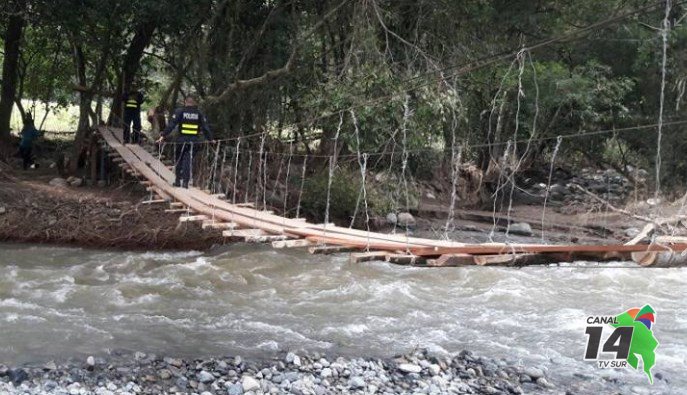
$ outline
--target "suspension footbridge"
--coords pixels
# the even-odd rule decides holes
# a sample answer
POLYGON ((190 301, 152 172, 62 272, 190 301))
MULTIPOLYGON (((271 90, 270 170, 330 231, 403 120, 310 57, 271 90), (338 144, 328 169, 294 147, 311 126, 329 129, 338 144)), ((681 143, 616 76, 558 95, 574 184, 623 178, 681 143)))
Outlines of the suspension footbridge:
POLYGON ((139 145, 122 144, 122 129, 101 126, 98 130, 112 158, 129 174, 135 178, 157 197, 150 202, 170 205, 170 212, 180 213, 180 222, 199 221, 207 231, 219 231, 229 239, 250 242, 270 243, 275 248, 306 248, 312 253, 349 253, 352 262, 383 260, 403 264, 437 266, 492 265, 515 266, 552 263, 580 260, 608 261, 613 260, 634 261, 644 266, 672 266, 682 264, 685 260, 682 253, 687 250, 687 241, 677 238, 661 240, 661 243, 597 245, 563 244, 565 245, 493 243, 469 244, 460 242, 411 237, 405 234, 389 234, 342 227, 330 223, 313 225, 302 218, 290 218, 265 210, 260 210, 251 203, 232 203, 226 200, 226 195, 191 187, 187 189, 171 186, 175 176, 171 167, 139 145))

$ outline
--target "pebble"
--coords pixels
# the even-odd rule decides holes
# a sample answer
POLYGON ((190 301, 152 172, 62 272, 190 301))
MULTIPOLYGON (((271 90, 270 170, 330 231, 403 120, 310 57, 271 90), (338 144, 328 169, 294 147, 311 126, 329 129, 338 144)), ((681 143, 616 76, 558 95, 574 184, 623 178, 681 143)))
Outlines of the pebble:
MULTIPOLYGON (((317 354, 299 356, 292 352, 280 360, 265 362, 246 361, 236 358, 198 360, 160 359, 153 355, 133 354, 128 362, 97 361, 104 368, 95 375, 82 364, 49 366, 53 369, 43 367, 20 369, 9 369, 0 365, 0 375, 15 377, 24 376, 21 385, 21 394, 120 395, 178 393, 244 395, 291 393, 295 395, 320 395, 342 393, 389 394, 406 393, 411 394, 484 393, 513 394, 546 390, 554 387, 545 377, 542 368, 515 368, 515 363, 475 356, 468 351, 449 358, 431 356, 425 351, 417 351, 394 360, 357 358, 351 359, 338 358, 329 360, 317 354), (521 376, 524 383, 522 388, 519 381, 521 376)), ((0 394, 4 393, 3 381, 8 379, 0 379, 0 394)))

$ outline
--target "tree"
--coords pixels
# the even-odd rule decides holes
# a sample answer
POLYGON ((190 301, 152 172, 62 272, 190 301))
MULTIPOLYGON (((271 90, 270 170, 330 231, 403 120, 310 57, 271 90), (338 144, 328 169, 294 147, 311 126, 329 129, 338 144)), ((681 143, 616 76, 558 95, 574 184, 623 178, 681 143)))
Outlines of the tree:
POLYGON ((5 31, 4 40, 4 53, 2 75, 2 88, 0 92, 0 149, 4 148, 5 150, 9 148, 10 128, 10 119, 17 89, 16 84, 17 80, 21 38, 25 23, 23 14, 25 10, 26 4, 24 0, 14 0, 9 2, 4 10, 8 17, 7 27, 5 31))

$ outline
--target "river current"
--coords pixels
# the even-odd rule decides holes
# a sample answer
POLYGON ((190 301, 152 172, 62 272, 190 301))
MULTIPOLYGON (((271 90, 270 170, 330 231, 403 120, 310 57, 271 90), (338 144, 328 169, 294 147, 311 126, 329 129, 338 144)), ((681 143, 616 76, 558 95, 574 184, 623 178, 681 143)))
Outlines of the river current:
POLYGON ((388 357, 420 346, 438 352, 455 353, 466 348, 484 356, 507 358, 510 362, 543 367, 558 385, 583 381, 624 392, 680 393, 687 385, 687 268, 646 269, 615 262, 612 268, 589 262, 559 267, 498 268, 494 267, 443 268, 411 268, 380 262, 353 264, 344 256, 314 256, 298 250, 275 250, 262 246, 235 245, 205 252, 154 253, 88 250, 71 248, 0 244, 0 364, 38 363, 107 354, 113 351, 140 351, 179 357, 234 355, 259 358, 273 357, 283 351, 320 351, 331 355, 388 357), (586 317, 593 315, 612 315, 650 303, 657 313, 654 333, 659 342, 654 370, 661 378, 651 387, 642 372, 628 369, 601 369, 584 360, 586 317))

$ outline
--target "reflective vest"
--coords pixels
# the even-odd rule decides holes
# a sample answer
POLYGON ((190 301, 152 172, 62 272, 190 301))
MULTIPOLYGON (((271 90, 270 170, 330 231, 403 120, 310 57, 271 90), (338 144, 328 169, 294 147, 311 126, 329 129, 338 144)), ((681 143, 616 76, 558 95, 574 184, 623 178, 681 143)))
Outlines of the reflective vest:
POLYGON ((182 135, 198 135, 200 126, 200 114, 198 111, 190 110, 184 110, 181 115, 181 121, 179 129, 182 135))
POLYGON ((129 96, 125 103, 126 108, 138 108, 138 103, 137 99, 134 95, 130 95, 132 96, 129 96))

